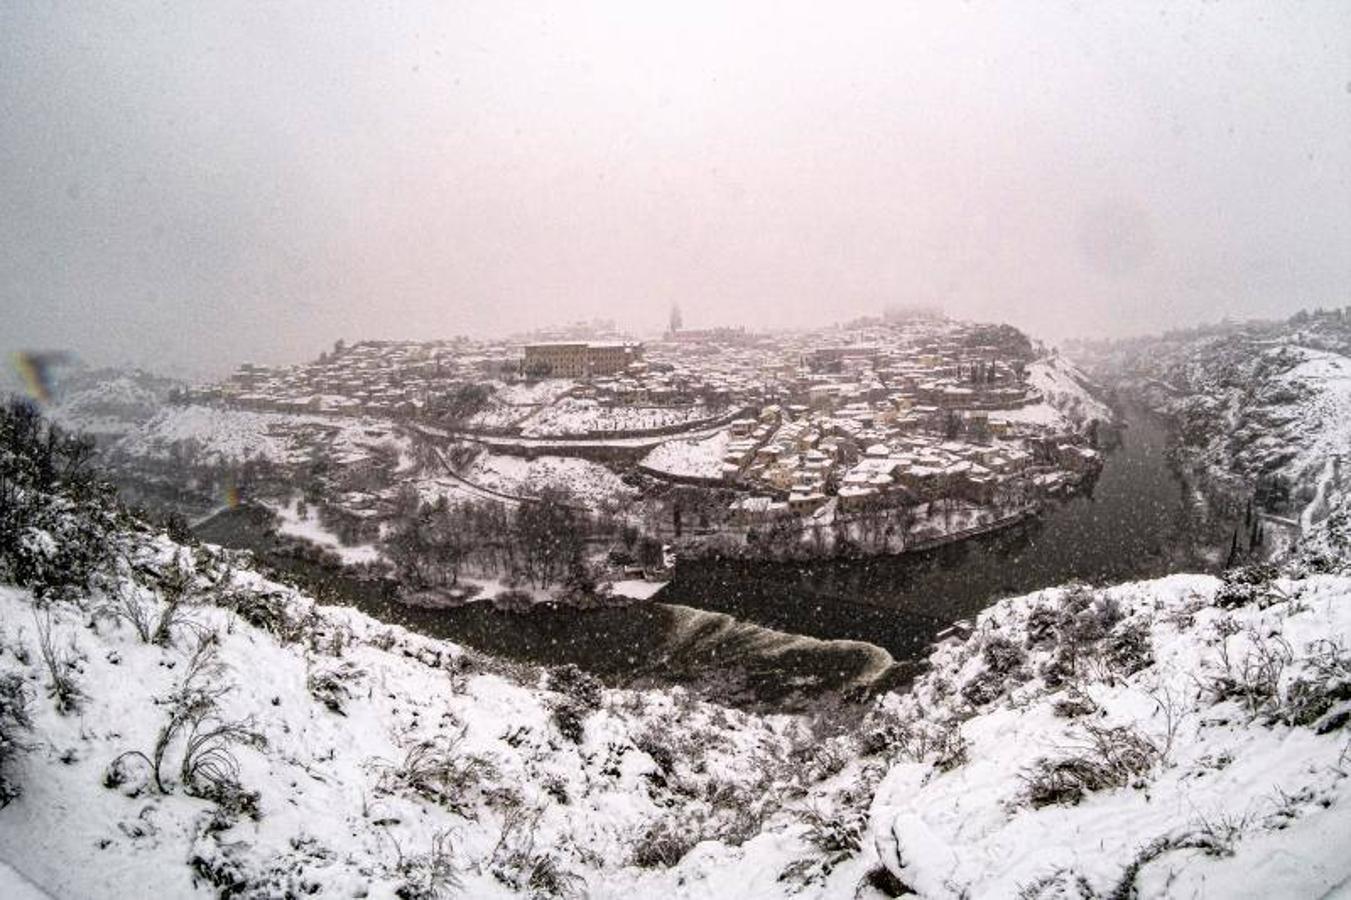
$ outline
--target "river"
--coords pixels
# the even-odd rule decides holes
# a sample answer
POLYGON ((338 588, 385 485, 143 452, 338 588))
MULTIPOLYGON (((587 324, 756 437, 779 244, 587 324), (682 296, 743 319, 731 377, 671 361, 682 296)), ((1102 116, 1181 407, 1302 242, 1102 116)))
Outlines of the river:
POLYGON ((771 628, 828 639, 845 638, 879 645, 900 661, 922 653, 939 631, 980 611, 995 600, 1074 580, 1103 583, 1154 577, 1182 570, 1213 570, 1222 559, 1218 549, 1227 549, 1231 526, 1214 518, 1200 497, 1181 480, 1167 461, 1168 432, 1164 423, 1144 411, 1130 409, 1118 445, 1109 452, 1102 472, 1084 492, 1048 505, 1042 514, 1001 531, 921 552, 858 560, 829 560, 795 563, 700 562, 678 568, 674 582, 658 596, 661 600, 724 613, 771 628))
MULTIPOLYGON (((941 629, 977 613, 996 599, 1074 580, 1105 582, 1152 577, 1175 571, 1216 569, 1229 535, 1168 465, 1166 426, 1146 413, 1130 410, 1119 446, 1112 449, 1091 491, 1050 505, 1041 515, 1002 531, 922 552, 859 560, 825 560, 808 563, 688 562, 677 566, 676 577, 654 600, 588 611, 546 604, 524 613, 500 611, 485 602, 446 610, 413 609, 394 602, 389 592, 322 574, 323 585, 375 617, 516 661, 553 665, 572 662, 616 685, 686 684, 721 700, 747 706, 795 709, 826 693, 863 694, 905 682, 941 629)), ((202 537, 238 546, 227 532, 257 534, 258 527, 225 528, 219 518, 202 537)))

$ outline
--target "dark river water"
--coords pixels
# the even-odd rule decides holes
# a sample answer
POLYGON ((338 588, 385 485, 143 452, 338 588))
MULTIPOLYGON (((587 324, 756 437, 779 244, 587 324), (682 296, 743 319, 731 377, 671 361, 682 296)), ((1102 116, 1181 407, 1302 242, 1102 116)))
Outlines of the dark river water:
MULTIPOLYGON (((1229 539, 1229 526, 1214 520, 1166 462, 1166 427, 1145 414, 1134 412, 1090 492, 1051 504, 1041 515, 1009 529, 928 551, 874 559, 781 563, 693 561, 678 565, 675 578, 653 601, 586 611, 547 604, 524 613, 500 611, 483 602, 443 611, 408 608, 391 599, 390 592, 368 585, 332 584, 342 598, 378 618, 513 660, 547 665, 574 663, 616 684, 687 684, 731 703, 791 709, 831 691, 862 695, 906 681, 939 631, 980 611, 994 600, 1077 579, 1092 582, 1120 581, 1216 567, 1229 539)), ((227 544, 238 543, 208 527, 201 536, 227 544)))
POLYGON ((1083 493, 1050 504, 1041 515, 1001 531, 922 552, 860 560, 831 560, 797 563, 700 562, 678 567, 675 581, 659 595, 662 600, 725 613, 775 629, 827 639, 848 638, 878 645, 900 661, 922 653, 940 630, 981 610, 995 600, 1074 580, 1102 583, 1151 577, 1178 571, 1213 569, 1222 559, 1215 550, 1227 549, 1231 526, 1213 516, 1175 473, 1165 457, 1168 435, 1162 421, 1134 411, 1096 481, 1083 493))

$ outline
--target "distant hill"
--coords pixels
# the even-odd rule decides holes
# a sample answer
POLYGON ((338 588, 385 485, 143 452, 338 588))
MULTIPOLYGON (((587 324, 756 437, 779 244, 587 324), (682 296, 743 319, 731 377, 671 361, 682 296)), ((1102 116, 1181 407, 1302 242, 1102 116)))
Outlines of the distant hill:
POLYGON ((122 436, 155 416, 169 400, 171 392, 183 386, 182 382, 137 369, 98 368, 92 369, 77 366, 64 371, 57 382, 49 415, 66 427, 92 435, 101 441, 112 440, 122 436))

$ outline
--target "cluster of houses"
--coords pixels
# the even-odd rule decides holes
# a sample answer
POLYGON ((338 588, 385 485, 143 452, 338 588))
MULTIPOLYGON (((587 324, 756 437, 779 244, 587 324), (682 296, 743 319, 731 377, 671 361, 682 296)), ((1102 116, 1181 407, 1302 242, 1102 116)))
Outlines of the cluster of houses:
MULTIPOLYGON (((739 329, 673 330, 644 345, 612 338, 590 339, 580 325, 563 340, 402 342, 372 341, 337 346, 308 364, 284 367, 243 366, 227 381, 182 392, 185 402, 218 402, 249 409, 414 418, 463 386, 551 380, 560 390, 538 391, 540 404, 587 403, 618 407, 689 406, 743 417, 731 422, 715 454, 721 453, 721 476, 710 479, 743 491, 731 510, 733 519, 746 524, 780 515, 812 516, 827 506, 841 513, 954 498, 981 505, 1013 504, 1070 488, 1102 463, 1081 428, 1048 411, 1047 399, 1027 378, 1033 352, 1027 338, 1009 327, 971 324, 928 316, 806 333, 751 334, 739 329)), ((689 430, 707 426, 707 417, 695 417, 689 430)), ((502 418, 509 431, 516 419, 502 418)))
MULTIPOLYGON (((846 515, 871 507, 894 507, 954 498, 974 505, 1016 507, 1040 496, 1068 491, 1101 466, 1101 459, 1082 428, 1049 410, 1045 397, 1026 380, 1031 348, 1014 332, 947 321, 927 320, 872 327, 839 335, 833 343, 822 343, 822 335, 785 337, 773 344, 778 356, 761 356, 758 388, 750 397, 771 399, 757 416, 732 421, 723 451, 722 481, 748 490, 729 508, 734 524, 751 525, 785 515, 814 516, 825 510, 846 515), (1042 415, 1024 415, 1035 407, 1042 415)), ((744 347, 720 347, 719 368, 735 368, 744 347)), ((684 360, 677 368, 697 365, 697 358, 684 360)), ((660 344, 651 356, 661 360, 660 344)))
POLYGON ((508 345, 460 340, 436 342, 368 341, 347 345, 340 342, 312 362, 296 365, 270 367, 245 362, 226 381, 184 389, 174 399, 187 403, 221 403, 232 407, 262 411, 394 417, 414 417, 434 403, 438 397, 460 385, 502 377, 504 372, 514 372, 519 364, 508 345))
POLYGON ((752 489, 731 504, 732 521, 739 525, 753 525, 786 515, 812 516, 825 509, 847 515, 872 507, 913 506, 942 499, 957 499, 973 505, 1017 507, 1039 496, 1064 492, 1101 466, 1101 456, 1075 433, 1051 430, 1023 438, 993 438, 977 443, 947 438, 935 433, 886 432, 886 425, 860 429, 854 420, 810 412, 789 419, 782 410, 772 409, 742 436, 727 443, 727 477, 752 489), (772 423, 782 416, 784 422, 775 429, 772 423))

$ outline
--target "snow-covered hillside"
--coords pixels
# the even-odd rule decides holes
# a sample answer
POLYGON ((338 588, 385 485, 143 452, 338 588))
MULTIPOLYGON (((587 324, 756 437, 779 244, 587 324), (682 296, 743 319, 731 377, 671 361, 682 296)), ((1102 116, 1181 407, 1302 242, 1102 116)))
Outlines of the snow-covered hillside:
POLYGON ((365 458, 372 448, 385 444, 407 453, 407 442, 386 422, 374 419, 250 411, 203 405, 173 405, 163 409, 127 433, 114 446, 113 451, 133 457, 166 458, 178 451, 199 462, 239 463, 252 458, 280 464, 298 464, 310 458, 314 444, 320 443, 340 461, 365 458))
POLYGON ((710 417, 711 411, 700 405, 652 407, 606 406, 592 400, 564 398, 521 421, 521 434, 530 437, 546 437, 614 432, 639 432, 696 422, 710 417))
MULTIPOLYGON (((95 629, 86 628, 95 605, 36 611, 30 594, 0 590, 0 619, 7 623, 3 664, 32 698, 30 748, 11 766, 7 779, 24 792, 0 814, 0 856, 54 896, 131 897, 148 890, 170 897, 240 888, 247 895, 389 896, 402 887, 427 888, 459 882, 467 896, 505 896, 550 884, 605 894, 602 874, 626 867, 644 852, 659 860, 684 848, 685 834, 647 838, 653 828, 688 827, 698 814, 711 833, 746 827, 737 817, 755 814, 757 754, 784 755, 791 744, 781 724, 698 703, 680 694, 636 694, 604 691, 584 676, 538 684, 529 672, 503 673, 457 648, 416 637, 346 610, 318 610, 295 593, 240 572, 212 591, 239 598, 238 605, 194 603, 164 647, 142 641, 130 626, 99 616, 95 629), (37 630, 46 629, 75 692, 64 714, 47 697, 37 630), (160 766, 163 791, 154 783, 154 747, 177 716, 185 720, 160 766), (684 748, 697 745, 698 772, 684 748)), ((174 550, 162 543, 163 563, 174 550)))
POLYGON ((1057 589, 1002 602, 982 616, 973 639, 941 648, 912 694, 889 700, 882 721, 902 747, 908 734, 945 725, 946 757, 936 766, 925 760, 902 762, 881 783, 873 809, 874 837, 884 862, 903 881, 927 897, 1320 897, 1351 879, 1351 763, 1346 724, 1351 714, 1351 578, 1326 575, 1286 578, 1265 570, 1246 570, 1223 582, 1206 576, 1178 576, 1103 590, 1057 589))
POLYGON ((6 720, 5 790, 11 801, 0 813, 0 859, 53 896, 108 897, 203 894, 361 896, 667 896, 690 876, 705 885, 695 896, 724 896, 745 881, 732 861, 749 855, 769 881, 795 861, 816 856, 787 800, 831 802, 825 784, 842 765, 800 719, 751 715, 697 701, 682 691, 612 691, 573 669, 548 673, 506 665, 380 623, 349 609, 319 607, 299 593, 249 571, 237 556, 210 548, 184 549, 162 536, 128 539, 120 577, 71 602, 36 602, 32 590, 1 588, 0 715, 22 697, 29 728, 6 720), (718 844, 689 853, 704 838, 718 844))
POLYGON ((1042 403, 1009 412, 1002 412, 1001 416, 1016 421, 1029 421, 1041 424, 1056 425, 1064 423, 1078 427, 1090 421, 1111 422, 1114 417, 1111 409, 1097 397, 1090 379, 1070 362, 1059 356, 1052 356, 1035 361, 1028 366, 1027 379, 1030 385, 1040 391, 1044 399, 1042 403))
POLYGON ((1274 378, 1271 395, 1298 397, 1285 414, 1287 421, 1273 424, 1278 427, 1254 441, 1253 451, 1281 454, 1294 452, 1283 464, 1296 484, 1313 485, 1314 496, 1300 515, 1306 528, 1323 518, 1331 510, 1330 493, 1343 484, 1341 469, 1343 457, 1351 448, 1351 359, 1341 354, 1300 347, 1293 352, 1300 358, 1293 367, 1274 378))
POLYGON ((602 465, 585 459, 549 456, 527 459, 485 452, 478 455, 462 476, 474 484, 515 496, 534 496, 544 487, 561 487, 591 508, 600 508, 605 502, 633 495, 633 490, 623 483, 619 475, 602 465))
POLYGON ((723 476, 724 458, 730 438, 729 431, 720 431, 709 437, 699 440, 676 439, 662 443, 649 452, 641 461, 642 466, 653 471, 681 477, 692 477, 706 479, 717 479, 723 476))
POLYGON ((1252 322, 1084 348, 1081 354, 1097 376, 1174 420, 1179 440, 1179 460, 1236 499, 1254 496, 1260 509, 1294 519, 1307 529, 1334 508, 1329 497, 1351 486, 1351 474, 1343 470, 1341 459, 1351 445, 1351 321, 1336 311, 1320 316, 1297 316, 1286 322, 1252 322))
MULTIPOLYGON (((825 887, 836 830, 814 823, 845 805, 856 811, 844 839, 858 846, 857 813, 868 798, 850 788, 855 768, 839 748, 840 721, 753 715, 699 701, 684 691, 611 691, 576 669, 544 670, 503 663, 381 623, 351 609, 318 606, 304 594, 252 570, 249 555, 206 546, 184 547, 125 514, 94 481, 67 481, 37 463, 41 441, 15 438, 29 449, 0 454, 0 471, 11 490, 0 505, 0 774, 0 882, 32 884, 53 896, 612 896, 727 896, 749 883, 736 859, 753 860, 759 891, 783 894, 778 875, 792 869, 789 885, 825 887)), ((853 885, 868 862, 859 856, 842 869, 853 885)))
POLYGON ((102 369, 94 370, 79 368, 61 378, 54 403, 47 412, 53 419, 69 429, 82 432, 105 441, 115 440, 151 419, 164 405, 172 389, 180 386, 178 382, 139 370, 102 369))

